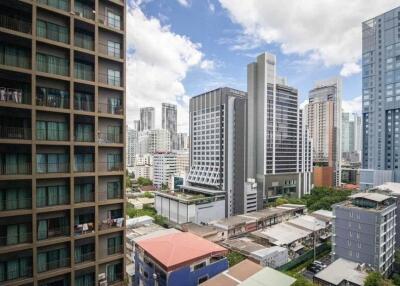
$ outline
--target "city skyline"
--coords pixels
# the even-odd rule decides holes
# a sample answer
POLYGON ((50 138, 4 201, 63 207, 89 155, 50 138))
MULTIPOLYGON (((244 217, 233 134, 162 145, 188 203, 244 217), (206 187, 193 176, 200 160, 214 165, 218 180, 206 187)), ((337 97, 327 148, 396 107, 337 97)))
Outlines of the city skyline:
MULTIPOLYGON (((245 14, 240 16, 240 1, 211 0, 207 1, 134 1, 130 1, 128 12, 128 26, 132 27, 128 32, 128 79, 127 83, 128 115, 127 121, 129 125, 138 117, 139 107, 152 106, 156 108, 156 129, 161 125, 161 101, 178 105, 178 132, 188 132, 188 104, 190 97, 220 87, 229 86, 246 92, 246 63, 263 51, 274 53, 281 64, 278 73, 289 79, 289 84, 299 90, 299 105, 304 102, 315 81, 343 74, 343 107, 345 112, 361 111, 361 23, 395 7, 397 1, 385 1, 379 4, 367 4, 359 0, 347 10, 357 12, 327 13, 333 8, 326 4, 319 10, 317 1, 310 1, 293 20, 298 22, 301 27, 297 33, 289 27, 276 27, 282 17, 259 18, 261 13, 271 13, 264 8, 270 6, 280 13, 286 8, 289 12, 295 8, 296 4, 279 7, 274 2, 252 3, 244 4, 243 9, 256 15, 252 20, 245 14), (315 33, 307 32, 317 29, 309 24, 319 22, 326 18, 324 31, 319 31, 320 37, 313 39, 315 33), (290 37, 298 39, 302 32, 305 33, 300 46, 301 51, 295 49, 290 41, 290 37), (159 45, 168 42, 168 48, 160 50, 159 45), (250 29, 252 24, 260 26, 260 30, 250 29), (273 35, 263 34, 268 27, 273 35), (191 21, 200 25, 186 25, 191 21), (328 41, 331 35, 336 41, 328 41), (350 51, 342 54, 343 49, 350 51), (335 25, 339 21, 342 25, 335 25), (152 35, 150 39, 146 34, 152 35)), ((335 3, 334 5, 347 7, 347 3, 335 3)))

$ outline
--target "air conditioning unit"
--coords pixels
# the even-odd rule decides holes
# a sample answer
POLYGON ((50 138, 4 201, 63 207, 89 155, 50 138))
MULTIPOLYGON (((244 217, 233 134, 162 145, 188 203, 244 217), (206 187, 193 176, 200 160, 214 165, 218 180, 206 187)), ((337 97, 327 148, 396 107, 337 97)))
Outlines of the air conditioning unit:
POLYGON ((106 278, 106 274, 105 273, 101 273, 98 275, 98 279, 101 280, 105 280, 106 278))
POLYGON ((102 281, 98 284, 101 286, 107 286, 107 281, 102 281))

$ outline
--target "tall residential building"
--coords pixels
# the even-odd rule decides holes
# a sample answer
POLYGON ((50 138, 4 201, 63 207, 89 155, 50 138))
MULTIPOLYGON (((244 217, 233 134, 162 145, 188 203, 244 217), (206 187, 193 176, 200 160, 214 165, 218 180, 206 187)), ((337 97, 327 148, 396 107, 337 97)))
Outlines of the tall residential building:
POLYGON ((143 131, 155 129, 155 108, 153 107, 143 107, 145 108, 140 108, 140 131, 143 131))
POLYGON ((313 158, 314 164, 313 177, 315 186, 340 186, 341 180, 341 158, 342 154, 341 150, 342 146, 341 140, 342 140, 341 132, 342 110, 341 104, 342 90, 342 82, 341 78, 338 77, 326 80, 316 82, 314 88, 309 93, 309 103, 305 108, 307 113, 308 125, 313 142, 313 158))
POLYGON ((392 273, 395 252, 396 206, 395 198, 377 193, 359 193, 351 196, 349 200, 333 206, 333 215, 334 219, 333 223, 332 254, 335 259, 342 258, 372 266, 376 270, 386 275, 392 273))
POLYGON ((123 283, 125 270, 124 238, 125 234, 124 222, 125 204, 124 180, 125 168, 125 54, 126 10, 125 1, 94 0, 18 1, 0 1, 0 118, 0 247, 0 285, 94 285, 123 283))
POLYGON ((247 93, 226 87, 214 90, 192 97, 190 101, 190 133, 191 137, 190 146, 190 170, 187 179, 188 184, 185 189, 193 189, 199 192, 221 194, 225 196, 225 215, 230 216, 244 213, 244 193, 243 191, 245 179, 245 140, 247 132, 246 122, 247 106, 246 94, 247 93))
POLYGON ((300 156, 300 142, 301 138, 300 129, 300 120, 298 104, 298 93, 296 89, 288 86, 285 79, 278 77, 276 73, 276 56, 267 52, 257 56, 256 62, 250 63, 247 69, 248 90, 247 167, 247 178, 254 179, 257 184, 258 209, 263 207, 263 199, 270 199, 285 195, 299 196, 310 191, 303 189, 304 175, 301 171, 300 156))
POLYGON ((386 177, 386 181, 400 182, 400 126, 400 36, 398 32, 400 25, 398 20, 400 13, 400 6, 394 9, 362 23, 362 73, 363 77, 362 86, 363 137, 362 166, 360 184, 363 189, 383 183, 371 179, 386 177))
POLYGON ((168 130, 170 134, 171 148, 172 149, 177 149, 177 106, 173 104, 166 103, 162 103, 162 129, 168 130))
POLYGON ((140 120, 134 120, 133 123, 133 129, 137 131, 140 131, 140 123, 141 125, 140 120))
POLYGON ((187 133, 177 133, 177 137, 176 150, 188 150, 189 148, 189 137, 187 133))
POLYGON ((138 131, 134 129, 128 128, 127 135, 127 166, 134 166, 135 162, 135 157, 137 153, 138 155, 138 131))
POLYGON ((138 137, 138 153, 141 155, 148 153, 167 152, 171 152, 171 141, 170 134, 168 130, 160 129, 153 129, 155 130, 150 130, 139 132, 138 137))
POLYGON ((300 118, 299 123, 299 134, 300 138, 299 143, 299 162, 300 166, 299 169, 303 176, 303 180, 301 182, 301 189, 303 190, 302 195, 310 194, 313 187, 313 146, 312 139, 310 135, 310 131, 308 125, 308 119, 305 114, 304 109, 300 109, 299 114, 300 118))
POLYGON ((343 112, 342 115, 342 160, 349 162, 360 162, 361 152, 361 139, 362 133, 361 120, 361 116, 356 113, 343 112))
POLYGON ((153 179, 153 183, 157 188, 161 188, 168 185, 168 181, 170 177, 174 175, 176 172, 176 155, 173 153, 157 153, 153 155, 154 168, 153 179))
POLYGON ((175 150, 174 152, 176 156, 176 174, 180 176, 186 177, 189 172, 189 150, 175 150))

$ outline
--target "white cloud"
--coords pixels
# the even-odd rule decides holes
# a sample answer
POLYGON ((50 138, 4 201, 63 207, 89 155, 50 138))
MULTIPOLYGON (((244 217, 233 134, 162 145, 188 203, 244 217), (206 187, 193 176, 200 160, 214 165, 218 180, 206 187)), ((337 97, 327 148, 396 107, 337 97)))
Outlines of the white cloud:
POLYGON ((128 10, 127 17, 127 24, 128 28, 127 39, 128 50, 127 69, 127 121, 131 125, 133 120, 139 118, 139 108, 146 106, 154 106, 156 109, 156 127, 161 127, 161 103, 166 102, 173 103, 178 105, 178 130, 186 131, 188 126, 188 106, 189 96, 186 95, 184 86, 182 82, 191 68, 200 68, 206 70, 212 68, 213 62, 204 58, 200 44, 193 43, 188 37, 176 34, 172 32, 169 26, 162 25, 159 19, 151 17, 146 17, 138 6, 135 5, 128 10))
POLYGON ((209 10, 213 13, 215 12, 215 7, 214 3, 213 3, 209 0, 208 1, 208 6, 209 10))
POLYGON ((342 68, 340 72, 340 75, 344 77, 346 77, 350 76, 354 74, 357 74, 361 72, 361 66, 355 63, 345 63, 342 68))
POLYGON ((361 114, 362 108, 362 96, 358 96, 350 100, 342 100, 342 108, 344 112, 356 113, 361 114))
POLYGON ((300 109, 303 109, 307 104, 308 106, 309 100, 308 99, 304 100, 299 106, 300 109))
POLYGON ((215 64, 214 61, 210 60, 203 60, 200 65, 201 68, 205 70, 208 70, 209 71, 214 69, 215 68, 215 64))
POLYGON ((261 1, 255 0, 219 0, 223 8, 227 9, 233 22, 240 24, 243 29, 241 38, 251 37, 254 41, 249 45, 239 39, 234 49, 254 49, 254 43, 262 42, 279 44, 283 52, 288 54, 293 53, 305 56, 313 60, 318 60, 327 66, 348 64, 342 71, 343 73, 360 72, 354 66, 360 60, 361 50, 361 23, 366 20, 395 7, 398 6, 398 0, 383 0, 379 1, 367 0, 344 0, 326 1, 314 0, 301 1, 295 0, 286 0, 283 6, 282 1, 268 0, 261 1))
POLYGON ((183 6, 188 7, 190 6, 190 4, 189 0, 177 0, 179 3, 180 4, 183 6))

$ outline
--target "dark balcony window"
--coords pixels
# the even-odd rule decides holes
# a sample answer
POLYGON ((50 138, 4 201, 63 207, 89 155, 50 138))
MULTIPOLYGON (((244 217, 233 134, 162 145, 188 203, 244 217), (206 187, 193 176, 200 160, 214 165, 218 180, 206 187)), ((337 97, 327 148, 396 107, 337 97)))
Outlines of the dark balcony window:
POLYGON ((69 166, 68 154, 58 153, 43 153, 41 154, 37 154, 36 158, 37 160, 37 173, 63 173, 68 172, 69 166))
POLYGON ((38 3, 41 4, 47 5, 52 7, 66 11, 68 11, 69 7, 68 0, 38 0, 38 3))
POLYGON ((4 12, 0 14, 0 27, 24 33, 31 34, 31 24, 28 19, 25 19, 17 15, 11 15, 3 14, 4 12))
POLYGON ((39 273, 51 270, 69 266, 70 262, 68 255, 68 251, 69 252, 67 248, 60 248, 62 249, 58 249, 45 252, 39 252, 38 255, 37 259, 38 271, 39 273))
POLYGON ((39 53, 37 53, 37 71, 53 74, 65 76, 69 76, 69 60, 65 58, 39 53))
POLYGON ((37 233, 38 240, 44 240, 50 238, 62 236, 65 236, 69 234, 69 222, 67 218, 68 217, 59 217, 57 218, 38 220, 37 233))
POLYGON ((28 69, 31 67, 31 53, 29 49, 16 46, 8 45, 4 43, 0 43, 0 64, 28 69))
POLYGON ((32 258, 24 257, 19 257, 21 258, 16 258, 5 261, 0 261, 0 282, 2 282, 23 278, 32 277, 32 267, 31 262, 32 258))
MULTIPOLYGON (((4 102, 8 102, 20 104, 24 104, 28 103, 28 98, 29 94, 27 86, 23 89, 14 88, 2 87, 0 87, 0 101, 4 102)), ((25 85, 23 84, 21 83, 21 85, 25 85)))
POLYGON ((93 142, 94 140, 94 134, 93 125, 91 124, 85 124, 77 123, 75 127, 75 141, 80 142, 93 142))
POLYGON ((120 181, 115 181, 113 182, 107 182, 107 199, 116 199, 121 198, 121 186, 120 181))
POLYGON ((93 172, 94 170, 94 154, 90 153, 83 153, 81 154, 75 154, 75 166, 74 171, 77 172, 93 172))
POLYGON ((32 237, 29 224, 11 224, 4 226, 0 226, 0 246, 14 245, 18 244, 31 242, 31 237, 32 237))
POLYGON ((55 185, 51 186, 38 186, 37 189, 37 207, 42 207, 60 205, 68 204, 69 202, 69 189, 67 185, 55 185))
POLYGON ((80 92, 75 92, 74 97, 74 106, 75 110, 92 111, 94 111, 94 107, 93 94, 84 93, 80 92))
POLYGON ((30 124, 28 118, 12 117, 0 117, 0 138, 15 139, 30 139, 31 137, 31 128, 29 128, 30 124))
POLYGON ((76 78, 88 81, 93 81, 94 79, 94 68, 92 64, 83 62, 75 61, 75 76, 76 78))
POLYGON ((37 105, 42 106, 52 107, 59 108, 68 108, 69 106, 69 93, 66 91, 57 89, 41 87, 37 87, 36 103, 37 105))
POLYGON ((108 255, 112 255, 121 252, 123 248, 123 241, 121 236, 115 236, 117 237, 112 237, 107 239, 108 252, 107 250, 108 255))
POLYGON ((38 140, 55 141, 67 141, 68 139, 68 127, 67 123, 63 122, 40 121, 39 121, 37 121, 36 124, 36 139, 38 140))
POLYGON ((95 254, 95 248, 94 244, 84 244, 86 245, 76 246, 75 249, 75 263, 82 263, 82 262, 94 260, 95 254))
POLYGON ((87 5, 83 2, 79 1, 75 1, 75 14, 78 16, 93 20, 94 18, 94 9, 88 5, 87 5))
POLYGON ((29 154, 14 153, 10 153, 4 154, 5 153, 0 153, 0 175, 24 175, 31 174, 31 155, 29 154))
POLYGON ((117 281, 121 281, 123 278, 123 270, 122 263, 119 262, 115 263, 107 264, 106 268, 107 274, 107 282, 109 283, 113 283, 117 281))
POLYGON ((95 274, 93 273, 89 273, 85 274, 78 276, 75 277, 75 285, 79 286, 90 285, 95 285, 95 274))
POLYGON ((92 34, 82 30, 76 30, 75 33, 75 45, 78 47, 89 50, 94 50, 94 38, 92 34))
POLYGON ((63 26, 49 22, 41 20, 37 20, 37 36, 40 37, 55 41, 64 43, 68 43, 69 41, 69 34, 68 27, 63 26))
POLYGON ((31 191, 27 189, 23 188, 17 188, 11 187, 4 189, 0 190, 0 211, 7 211, 21 209, 27 209, 31 208, 31 191))
POLYGON ((74 191, 75 196, 74 194, 75 203, 88 202, 93 202, 94 200, 94 185, 91 183, 84 183, 82 184, 75 184, 74 191))
POLYGON ((120 126, 107 126, 107 132, 100 132, 99 135, 99 143, 121 143, 122 139, 121 128, 120 126))

